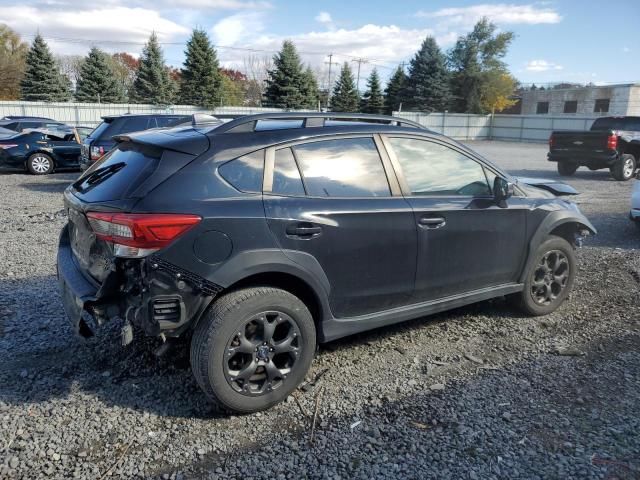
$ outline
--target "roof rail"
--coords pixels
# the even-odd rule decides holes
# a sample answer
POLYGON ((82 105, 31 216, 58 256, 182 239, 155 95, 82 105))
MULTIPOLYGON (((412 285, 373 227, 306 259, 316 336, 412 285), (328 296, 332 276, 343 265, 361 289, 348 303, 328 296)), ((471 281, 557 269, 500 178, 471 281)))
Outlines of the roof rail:
POLYGON ((226 123, 216 129, 216 133, 239 133, 254 132, 259 121, 272 120, 302 120, 302 128, 319 127, 324 127, 327 120, 334 120, 357 121, 376 123, 386 123, 390 125, 405 126, 421 129, 427 129, 425 127, 416 122, 402 118, 383 115, 351 113, 333 112, 283 112, 281 113, 266 113, 242 116, 226 123))

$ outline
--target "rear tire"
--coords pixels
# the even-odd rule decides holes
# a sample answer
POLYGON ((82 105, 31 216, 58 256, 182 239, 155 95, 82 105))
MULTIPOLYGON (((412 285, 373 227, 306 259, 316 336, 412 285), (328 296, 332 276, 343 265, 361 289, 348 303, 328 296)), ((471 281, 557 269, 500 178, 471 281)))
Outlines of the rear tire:
POLYGON ((573 163, 565 162, 558 162, 557 165, 557 169, 558 173, 562 176, 570 176, 574 174, 578 168, 578 165, 573 163))
POLYGON ((634 156, 630 154, 623 154, 610 169, 610 172, 613 178, 618 181, 626 181, 631 179, 634 175, 636 167, 636 161, 634 156))
POLYGON ((565 239, 551 234, 538 248, 535 253, 530 259, 527 266, 524 287, 523 291, 510 297, 511 301, 526 314, 533 316, 545 315, 556 310, 569 295, 574 283, 577 270, 574 249, 565 239))
POLYGON ((38 152, 33 154, 28 158, 27 163, 27 167, 30 173, 37 175, 45 175, 50 173, 53 171, 54 163, 52 158, 48 155, 44 153, 38 152))
POLYGON ((313 360, 316 344, 316 332, 312 315, 302 301, 287 291, 269 287, 256 287, 231 292, 221 297, 207 310, 195 329, 191 342, 191 367, 196 380, 209 399, 224 409, 244 413, 250 413, 268 408, 282 401, 303 381, 313 360))

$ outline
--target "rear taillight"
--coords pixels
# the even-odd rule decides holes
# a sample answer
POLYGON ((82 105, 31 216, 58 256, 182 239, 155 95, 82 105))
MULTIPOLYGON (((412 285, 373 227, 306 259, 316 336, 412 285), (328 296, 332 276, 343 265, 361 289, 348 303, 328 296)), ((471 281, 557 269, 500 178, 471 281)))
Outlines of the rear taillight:
POLYGON ((20 146, 17 144, 0 144, 0 149, 6 150, 7 149, 14 148, 20 146))
POLYGON ((119 257, 130 258, 142 258, 166 246, 201 221, 201 217, 195 215, 179 214, 135 214, 88 212, 87 217, 96 237, 114 244, 114 254, 119 257))
POLYGON ((103 156, 104 154, 104 147, 100 146, 101 147, 91 147, 91 160, 97 160, 103 156))
POLYGON ((553 134, 551 134, 548 140, 549 148, 552 148, 554 146, 555 140, 553 134))
POLYGON ((618 141, 618 136, 615 134, 610 134, 607 139, 607 149, 614 150, 616 150, 618 141))

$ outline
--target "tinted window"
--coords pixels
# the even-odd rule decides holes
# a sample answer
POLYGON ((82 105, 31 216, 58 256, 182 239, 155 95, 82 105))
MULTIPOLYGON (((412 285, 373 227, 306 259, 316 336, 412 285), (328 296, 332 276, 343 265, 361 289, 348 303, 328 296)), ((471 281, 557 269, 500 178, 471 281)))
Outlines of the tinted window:
POLYGON ((218 171, 225 180, 238 190, 245 192, 262 192, 264 159, 264 151, 260 150, 228 162, 219 167, 218 171))
MULTIPOLYGON (((118 129, 117 134, 124 134, 139 131, 145 130, 149 128, 149 121, 154 119, 151 117, 132 117, 130 118, 125 118, 118 129)), ((116 133, 111 134, 116 136, 116 133)))
POLYGON ((102 136, 103 133, 111 126, 110 122, 103 121, 103 122, 98 125, 90 134, 88 138, 96 139, 102 136))
POLYGON ((128 142, 123 142, 99 160, 74 183, 74 187, 82 199, 88 202, 115 200, 124 198, 154 172, 163 150, 157 148, 138 145, 128 142))
POLYGON ((609 111, 609 106, 610 100, 608 99, 596 99, 594 107, 594 112, 605 113, 609 111))
POLYGON ((564 104, 564 108, 563 113, 576 113, 577 111, 577 101, 573 100, 574 101, 565 101, 564 104))
POLYGON ((549 111, 549 102, 538 102, 537 104, 536 113, 539 114, 547 114, 549 111))
POLYGON ((390 138, 390 142, 399 162, 412 194, 417 195, 454 195, 477 196, 492 195, 482 165, 449 147, 428 141, 403 138, 390 138))
POLYGON ((21 130, 28 129, 40 128, 44 125, 43 124, 42 122, 21 122, 20 124, 20 128, 21 130))
POLYGON ((190 117, 186 116, 160 116, 155 118, 156 123, 158 127, 169 127, 181 124, 190 121, 190 117))
POLYGON ((627 127, 625 119, 620 117, 606 117, 604 118, 600 118, 595 120, 591 127, 591 130, 623 130, 627 127))
POLYGON ((272 192, 283 195, 296 196, 303 196, 305 192, 299 171, 292 152, 290 148, 277 150, 275 154, 274 173, 273 179, 272 192))
POLYGON ((304 182, 308 195, 326 197, 357 197, 390 196, 389 187, 379 154, 372 138, 354 138, 323 141, 294 146, 297 159, 304 178, 304 182))

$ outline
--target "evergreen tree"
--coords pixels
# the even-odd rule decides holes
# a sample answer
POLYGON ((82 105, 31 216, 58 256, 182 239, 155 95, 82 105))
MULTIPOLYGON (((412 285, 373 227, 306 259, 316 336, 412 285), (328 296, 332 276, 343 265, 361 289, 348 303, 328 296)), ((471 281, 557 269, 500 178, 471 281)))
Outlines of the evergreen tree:
POLYGON ((209 108, 219 105, 222 94, 221 90, 222 80, 217 54, 205 31, 200 29, 195 29, 187 44, 184 66, 182 70, 179 98, 180 103, 188 105, 196 105, 209 108))
POLYGON ((88 56, 82 65, 76 88, 76 99, 80 102, 118 103, 123 101, 123 91, 111 67, 110 58, 98 48, 93 47, 90 51, 88 56))
POLYGON ((383 95, 380 83, 380 79, 376 69, 374 68, 367 80, 367 89, 364 94, 361 103, 361 111, 365 113, 378 114, 382 114, 385 108, 383 95))
POLYGON ((415 54, 410 63, 405 95, 408 108, 426 112, 443 111, 447 109, 450 100, 449 79, 444 56, 433 37, 428 36, 424 40, 419 51, 415 54))
POLYGON ((147 103, 159 105, 166 105, 172 103, 173 97, 175 92, 173 83, 169 77, 169 72, 164 63, 163 53, 158 41, 155 31, 145 46, 142 53, 138 69, 131 96, 131 100, 137 103, 147 103))
POLYGON ((512 32, 495 33, 497 26, 483 18, 475 25, 473 30, 463 37, 459 38, 449 55, 449 63, 453 71, 451 82, 454 100, 453 107, 454 111, 468 113, 487 113, 486 109, 482 103, 483 84, 487 77, 486 72, 493 70, 499 72, 508 73, 505 64, 501 59, 506 55, 508 48, 514 37, 512 32))
POLYGON ((359 104, 359 97, 352 72, 348 62, 345 62, 342 67, 337 81, 335 85, 331 99, 331 103, 330 107, 332 111, 339 112, 357 112, 359 104))
POLYGON ((399 66, 390 79, 385 89, 385 94, 384 101, 386 114, 390 114, 394 111, 398 111, 404 100, 405 85, 407 77, 403 69, 399 66))
POLYGON ((21 100, 34 101, 59 102, 69 100, 71 96, 69 86, 70 82, 61 74, 52 54, 43 38, 38 33, 26 57, 26 63, 25 74, 21 82, 21 100))
POLYGON ((266 81, 265 100, 265 106, 292 109, 298 109, 303 108, 307 105, 305 76, 300 58, 294 44, 288 40, 284 40, 281 51, 273 57, 274 64, 274 68, 268 71, 268 77, 266 81))
POLYGON ((315 76, 310 66, 303 72, 303 87, 302 91, 305 99, 304 103, 304 107, 310 109, 314 109, 318 107, 319 95, 319 89, 317 81, 315 76))

